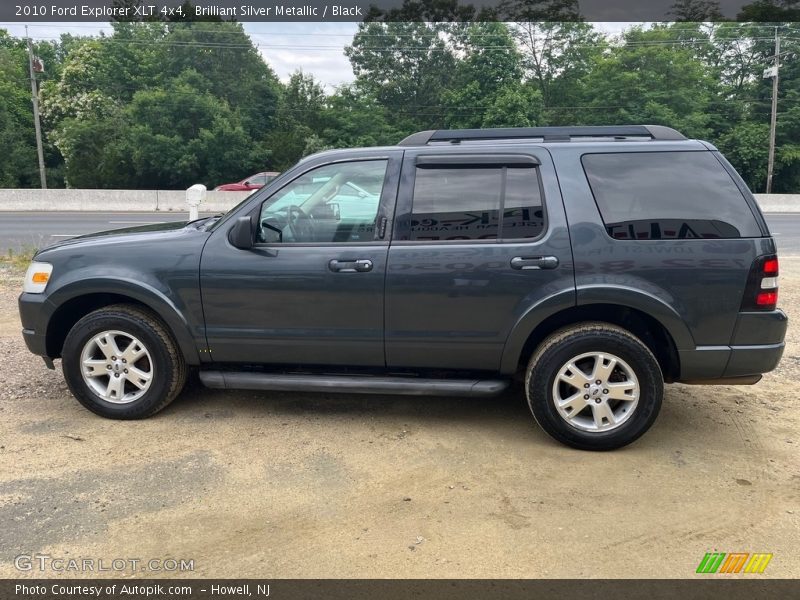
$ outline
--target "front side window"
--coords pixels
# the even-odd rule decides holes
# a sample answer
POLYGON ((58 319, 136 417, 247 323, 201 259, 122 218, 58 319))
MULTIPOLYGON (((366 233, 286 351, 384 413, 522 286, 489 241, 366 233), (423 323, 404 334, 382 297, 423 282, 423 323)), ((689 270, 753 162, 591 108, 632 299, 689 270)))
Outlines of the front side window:
POLYGON ((294 180, 263 203, 260 214, 258 234, 258 241, 264 243, 345 243, 374 241, 376 220, 387 167, 387 160, 372 160, 330 164, 313 169, 294 180))
POLYGON ((587 154, 582 157, 584 169, 609 236, 615 239, 627 240, 758 237, 762 234, 753 214, 743 195, 723 166, 710 151, 696 152, 650 152, 587 154))
POLYGON ((545 227, 537 168, 493 165, 480 166, 470 165, 419 165, 416 170, 409 239, 419 241, 441 241, 537 238, 545 227))

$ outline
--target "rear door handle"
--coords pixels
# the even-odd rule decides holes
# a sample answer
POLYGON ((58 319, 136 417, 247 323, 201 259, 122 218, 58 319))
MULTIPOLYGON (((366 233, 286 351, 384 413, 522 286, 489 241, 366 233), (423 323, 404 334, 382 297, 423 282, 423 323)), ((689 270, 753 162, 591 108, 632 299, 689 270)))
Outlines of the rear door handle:
POLYGON ((372 270, 373 264, 371 260, 367 259, 360 259, 349 261, 342 261, 334 259, 328 262, 328 265, 330 270, 334 272, 350 273, 363 272, 368 272, 372 270))
POLYGON ((529 270, 554 269, 559 265, 558 257, 552 256, 523 257, 519 256, 511 259, 510 264, 512 268, 519 270, 529 270))

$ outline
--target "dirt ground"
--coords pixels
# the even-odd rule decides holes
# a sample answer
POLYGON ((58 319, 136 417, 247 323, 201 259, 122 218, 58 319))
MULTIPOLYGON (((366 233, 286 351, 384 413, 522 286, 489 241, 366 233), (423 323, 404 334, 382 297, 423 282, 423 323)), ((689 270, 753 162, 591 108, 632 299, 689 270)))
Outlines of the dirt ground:
MULTIPOLYGON (((16 309, 20 275, 5 269, 0 292, 0 577, 82 576, 80 572, 18 571, 13 564, 15 555, 42 553, 58 558, 194 560, 194 570, 179 575, 202 577, 376 577, 381 578, 692 577, 705 552, 769 552, 775 555, 762 577, 800 578, 800 327, 795 316, 781 366, 755 387, 668 386, 662 413, 652 430, 632 446, 612 453, 584 453, 556 444, 535 426, 519 391, 494 400, 319 395, 213 391, 192 383, 167 410, 144 422, 114 422, 90 414, 69 395, 60 371, 50 371, 23 347, 16 309)), ((800 302, 800 257, 782 259, 781 306, 789 312, 800 302)), ((108 575, 160 577, 179 574, 126 570, 108 575)))

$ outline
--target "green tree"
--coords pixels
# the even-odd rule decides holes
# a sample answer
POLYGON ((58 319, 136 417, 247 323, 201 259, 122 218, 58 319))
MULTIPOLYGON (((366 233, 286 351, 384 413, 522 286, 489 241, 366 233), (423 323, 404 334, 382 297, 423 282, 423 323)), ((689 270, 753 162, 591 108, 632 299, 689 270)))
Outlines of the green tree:
POLYGON ((574 107, 580 104, 580 99, 584 96, 585 78, 600 60, 607 48, 607 44, 602 34, 594 29, 591 24, 579 22, 541 22, 521 21, 512 25, 512 33, 519 46, 525 77, 537 87, 546 110, 545 119, 552 124, 568 124, 580 118, 574 107))
POLYGON ((241 114, 243 126, 249 134, 259 137, 272 128, 277 109, 280 84, 272 69, 264 62, 257 48, 244 31, 241 23, 227 22, 182 22, 168 24, 158 71, 167 79, 177 77, 187 69, 192 69, 202 74, 206 78, 209 92, 225 101, 241 114))
MULTIPOLYGON (((0 187, 39 187, 40 183, 36 150, 27 48, 25 40, 11 37, 5 30, 0 30, 0 147, 5 155, 0 162, 0 187)), ((43 60, 46 72, 35 75, 41 88, 60 75, 61 44, 44 41, 33 43, 33 54, 43 60)), ((49 187, 57 187, 63 184, 62 159, 45 129, 43 133, 44 157, 49 187)))
POLYGON ((27 68, 27 54, 21 41, 11 38, 6 31, 0 30, 0 146, 3 156, 0 162, 0 187, 23 187, 38 186, 38 166, 34 134, 31 98, 27 68))
POLYGON ((741 11, 737 16, 737 20, 747 22, 773 22, 790 21, 795 22, 800 21, 800 0, 756 0, 756 1, 744 6, 741 11))
MULTIPOLYGON (((522 70, 519 53, 507 26, 501 23, 476 23, 468 26, 454 36, 456 48, 460 57, 456 64, 452 87, 442 92, 442 103, 445 115, 444 125, 450 127, 465 127, 470 128, 484 126, 486 113, 493 110, 500 96, 506 99, 519 94, 521 87, 522 70)), ((498 115, 495 110, 491 119, 496 122, 498 115)), ((504 121, 513 121, 519 119, 513 118, 504 121)))
POLYGON ((361 23, 351 45, 345 48, 345 53, 352 65, 358 87, 366 93, 375 97, 390 113, 395 124, 404 129, 423 129, 440 127, 442 123, 442 93, 452 87, 457 61, 450 34, 461 26, 446 23, 404 22, 368 22, 361 23))
POLYGON ((755 192, 762 191, 766 182, 768 150, 769 125, 765 123, 742 122, 721 135, 717 142, 719 148, 726 156, 731 163, 735 165, 740 174, 755 192))
POLYGON ((58 127, 56 141, 66 160, 66 176, 71 186, 97 188, 132 187, 147 189, 184 188, 198 182, 213 185, 237 175, 259 170, 266 161, 268 154, 264 146, 254 141, 245 131, 238 116, 225 102, 204 89, 205 79, 195 71, 188 70, 164 87, 136 92, 129 104, 113 103, 103 106, 103 110, 68 117, 58 127))
POLYGON ((589 107, 579 118, 583 124, 647 123, 668 125, 677 128, 690 136, 707 137, 709 120, 707 110, 712 98, 718 89, 718 82, 714 79, 708 66, 697 59, 692 44, 676 41, 671 26, 655 25, 651 28, 635 27, 624 33, 623 44, 609 53, 598 57, 583 83, 585 102, 589 107))
POLYGON ((326 126, 322 135, 323 140, 332 147, 338 148, 389 145, 397 143, 401 138, 412 132, 410 129, 400 130, 391 124, 387 109, 373 97, 354 85, 346 85, 340 87, 327 101, 327 111, 326 126))
POLYGON ((281 85, 238 23, 176 22, 155 21, 135 23, 113 23, 114 33, 71 45, 57 80, 50 82, 42 89, 42 112, 46 126, 64 156, 69 184, 96 187, 115 187, 122 181, 133 187, 184 187, 198 181, 214 184, 244 176, 265 167, 269 154, 265 139, 273 129, 281 85), (86 123, 94 124, 102 134, 94 141, 87 134, 86 123), (113 175, 113 164, 128 174, 113 175), (95 162, 109 168, 90 169, 95 162), (217 136, 219 148, 213 149, 213 136, 217 136))
POLYGON ((312 76, 296 71, 282 91, 278 103, 275 127, 266 137, 266 143, 273 151, 271 166, 281 170, 286 169, 303 156, 325 146, 324 142, 316 143, 312 136, 319 137, 326 124, 326 97, 321 86, 312 76))
POLYGON ((679 22, 702 22, 722 19, 723 15, 721 11, 719 0, 676 0, 668 13, 676 18, 674 19, 679 22))

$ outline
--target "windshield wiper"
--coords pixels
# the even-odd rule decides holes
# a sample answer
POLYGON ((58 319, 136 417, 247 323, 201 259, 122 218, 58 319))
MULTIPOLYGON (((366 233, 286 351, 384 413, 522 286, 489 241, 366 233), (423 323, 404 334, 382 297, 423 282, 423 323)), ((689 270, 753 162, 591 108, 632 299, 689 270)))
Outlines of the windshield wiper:
POLYGON ((193 224, 198 224, 198 228, 201 224, 203 225, 207 224, 209 221, 213 220, 215 221, 221 218, 225 213, 225 211, 214 214, 211 216, 203 217, 193 220, 187 222, 186 224, 187 226, 193 224))

